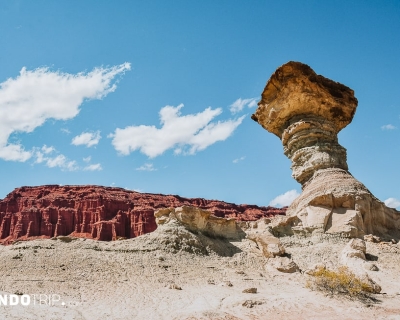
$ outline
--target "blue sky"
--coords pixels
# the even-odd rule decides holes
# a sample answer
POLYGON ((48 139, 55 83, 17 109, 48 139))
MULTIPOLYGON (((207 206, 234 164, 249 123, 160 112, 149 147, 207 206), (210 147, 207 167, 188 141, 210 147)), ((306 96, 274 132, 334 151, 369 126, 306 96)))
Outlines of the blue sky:
POLYGON ((307 63, 318 73, 349 86, 360 102, 353 122, 339 134, 339 142, 347 149, 350 172, 367 186, 377 197, 393 206, 400 206, 399 164, 400 160, 400 1, 216 1, 37 1, 0 1, 0 199, 18 186, 52 184, 92 184, 119 187, 153 193, 176 194, 186 197, 200 197, 238 203, 281 206, 288 203, 302 188, 291 176, 290 162, 283 154, 281 141, 250 119, 266 82, 277 67, 291 60, 307 63))

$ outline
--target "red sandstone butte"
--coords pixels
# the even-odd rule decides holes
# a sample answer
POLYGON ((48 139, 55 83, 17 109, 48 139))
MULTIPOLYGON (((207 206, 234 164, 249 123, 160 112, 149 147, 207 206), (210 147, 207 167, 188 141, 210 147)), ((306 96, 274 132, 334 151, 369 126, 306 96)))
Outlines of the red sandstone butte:
POLYGON ((113 187, 91 186, 70 186, 46 185, 34 187, 21 187, 16 189, 0 201, 0 243, 9 244, 16 240, 29 240, 39 238, 49 238, 64 235, 68 235, 106 241, 115 240, 121 238, 133 238, 154 231, 157 227, 154 216, 154 211, 161 208, 189 205, 208 210, 218 217, 231 217, 239 221, 251 221, 280 214, 285 214, 286 208, 280 209, 269 207, 259 207, 255 205, 238 205, 215 200, 207 200, 200 198, 185 198, 175 195, 169 195, 142 193, 113 187))

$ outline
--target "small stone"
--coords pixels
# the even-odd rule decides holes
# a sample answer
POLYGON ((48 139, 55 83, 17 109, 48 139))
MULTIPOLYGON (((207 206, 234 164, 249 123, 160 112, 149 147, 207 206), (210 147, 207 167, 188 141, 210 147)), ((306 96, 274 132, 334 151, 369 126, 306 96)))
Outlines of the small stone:
POLYGON ((254 294, 257 293, 257 288, 253 287, 251 288, 245 289, 241 292, 246 293, 250 293, 254 294))
POLYGON ((234 285, 229 281, 225 281, 224 284, 229 287, 232 287, 234 285))
POLYGON ((371 263, 366 263, 364 264, 364 268, 365 270, 374 271, 378 271, 379 269, 375 264, 371 263))
POLYGON ((168 287, 169 289, 182 290, 182 288, 176 284, 174 283, 170 284, 168 287))
POLYGON ((249 308, 252 308, 256 305, 261 305, 262 303, 261 301, 247 300, 241 304, 243 305, 242 306, 249 308))
POLYGON ((370 242, 376 243, 380 243, 382 241, 380 237, 370 234, 366 235, 364 235, 364 240, 370 242))
POLYGON ((279 271, 285 273, 293 273, 299 270, 299 269, 296 263, 292 260, 287 257, 274 257, 276 258, 270 260, 272 260, 272 266, 278 270, 279 271))
POLYGON ((366 260, 366 255, 365 257, 366 249, 365 241, 364 241, 360 239, 351 239, 341 252, 341 260, 342 264, 347 265, 348 265, 349 261, 353 261, 350 259, 355 258, 365 260, 366 260))
POLYGON ((285 254, 285 250, 279 239, 275 237, 270 233, 269 232, 265 232, 261 234, 254 233, 256 234, 248 234, 247 237, 250 240, 254 241, 258 246, 266 258, 272 258, 276 256, 281 256, 285 254))
POLYGON ((351 239, 348 244, 348 245, 351 249, 358 250, 364 253, 366 252, 366 246, 365 241, 364 241, 360 239, 351 239))

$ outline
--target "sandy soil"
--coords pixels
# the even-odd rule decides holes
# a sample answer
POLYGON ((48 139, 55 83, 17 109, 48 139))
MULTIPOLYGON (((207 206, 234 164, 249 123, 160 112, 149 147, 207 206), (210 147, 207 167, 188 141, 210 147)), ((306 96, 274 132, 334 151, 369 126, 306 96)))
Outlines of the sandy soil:
MULTIPOLYGON (((396 245, 387 245, 368 243, 367 250, 368 256, 379 267, 379 271, 369 273, 382 287, 382 293, 375 295, 376 302, 365 303, 338 297, 330 297, 306 288, 307 275, 301 272, 289 274, 282 273, 265 266, 267 261, 252 241, 229 242, 193 235, 181 230, 173 235, 156 232, 133 239, 111 242, 98 242, 90 240, 78 239, 68 242, 68 238, 22 242, 0 248, 0 295, 13 294, 26 294, 31 296, 31 305, 0 306, 0 319, 204 319, 400 319, 400 248, 396 245), (242 293, 247 288, 257 288, 257 293, 242 293), (48 302, 51 297, 58 301, 48 302), (42 294, 41 305, 38 297, 42 294)), ((288 253, 303 271, 319 261, 334 266, 338 263, 338 255, 348 240, 336 239, 301 239, 293 237, 280 238, 288 253)))

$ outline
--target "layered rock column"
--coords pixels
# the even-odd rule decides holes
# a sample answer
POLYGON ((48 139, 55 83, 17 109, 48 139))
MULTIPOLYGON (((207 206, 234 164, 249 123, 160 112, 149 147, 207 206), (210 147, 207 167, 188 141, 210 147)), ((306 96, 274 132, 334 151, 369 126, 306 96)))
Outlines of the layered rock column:
POLYGON ((338 142, 337 134, 352 121, 358 103, 353 91, 344 85, 316 74, 309 66, 298 62, 289 62, 276 70, 267 83, 257 109, 251 118, 281 139, 285 155, 292 161, 292 175, 302 186, 303 192, 287 210, 287 215, 293 217, 291 230, 295 233, 333 233, 348 237, 361 237, 367 233, 371 233, 399 237, 400 225, 400 213, 396 210, 387 207, 372 195, 368 189, 348 172, 346 150, 338 142))
POLYGON ((276 70, 266 85, 258 108, 252 118, 264 127, 268 131, 278 136, 282 141, 285 155, 292 161, 292 176, 303 185, 313 176, 314 172, 320 169, 333 168, 348 169, 346 158, 346 149, 339 145, 337 137, 338 132, 350 123, 354 115, 357 105, 357 101, 352 90, 341 84, 330 80, 318 75, 308 66, 298 62, 289 62, 276 70))

